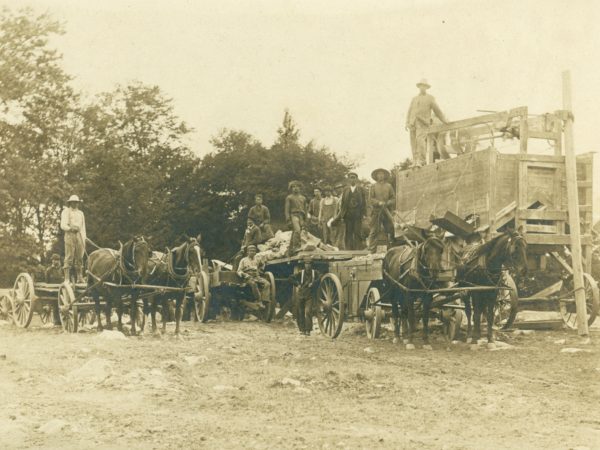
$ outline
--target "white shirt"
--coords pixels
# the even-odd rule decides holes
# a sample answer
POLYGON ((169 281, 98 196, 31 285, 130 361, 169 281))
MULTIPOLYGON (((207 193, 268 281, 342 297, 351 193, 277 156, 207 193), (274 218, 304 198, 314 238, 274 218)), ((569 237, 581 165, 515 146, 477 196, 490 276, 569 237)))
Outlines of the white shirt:
POLYGON ((356 189, 357 186, 356 185, 354 186, 350 186, 351 192, 354 193, 356 189))
POLYGON ((61 215, 61 219, 60 226, 62 230, 66 232, 70 231, 72 226, 76 226, 79 227, 79 235, 81 236, 83 244, 85 245, 86 239, 86 231, 84 214, 81 210, 68 207, 63 209, 61 215))

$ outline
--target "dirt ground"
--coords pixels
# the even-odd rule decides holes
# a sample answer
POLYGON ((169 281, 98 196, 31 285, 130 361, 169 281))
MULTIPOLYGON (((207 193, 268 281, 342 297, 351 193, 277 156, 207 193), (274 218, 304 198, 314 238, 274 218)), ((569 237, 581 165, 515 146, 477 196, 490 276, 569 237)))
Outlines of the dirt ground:
POLYGON ((35 317, 31 327, 25 331, 2 321, 0 329, 0 448, 114 449, 253 448, 333 448, 456 449, 508 448, 600 449, 600 333, 594 332, 592 345, 581 345, 575 333, 563 331, 502 334, 499 350, 471 350, 466 344, 448 345, 440 334, 435 336, 432 352, 419 348, 410 352, 392 343, 389 331, 378 341, 367 341, 361 323, 350 324, 335 342, 317 333, 310 337, 299 336, 292 322, 266 324, 256 321, 235 322, 185 323, 183 340, 174 339, 172 326, 164 337, 125 337, 117 332, 99 333, 88 330, 70 336, 55 328, 41 327, 35 317))

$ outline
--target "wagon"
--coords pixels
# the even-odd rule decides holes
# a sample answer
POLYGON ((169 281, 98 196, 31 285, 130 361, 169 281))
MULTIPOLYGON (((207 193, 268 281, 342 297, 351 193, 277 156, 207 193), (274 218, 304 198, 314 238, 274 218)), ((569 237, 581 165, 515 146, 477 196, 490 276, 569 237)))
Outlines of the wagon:
POLYGON ((373 259, 368 251, 325 251, 323 252, 301 252, 291 257, 274 259, 266 262, 266 268, 273 273, 279 295, 279 301, 284 311, 288 310, 290 305, 295 301, 296 290, 288 280, 291 275, 302 269, 302 261, 310 256, 313 266, 321 275, 316 293, 317 317, 319 327, 322 333, 331 338, 335 338, 339 335, 346 320, 359 319, 362 314, 361 305, 372 282, 381 278, 382 259, 373 259))
MULTIPOLYGON (((491 237, 508 227, 521 228, 528 245, 528 277, 518 281, 519 303, 522 307, 539 308, 549 304, 560 313, 566 326, 575 329, 577 321, 569 248, 571 241, 568 218, 566 157, 563 148, 564 125, 570 114, 566 110, 532 116, 525 106, 507 111, 489 114, 430 127, 426 134, 429 164, 417 169, 399 170, 396 174, 397 206, 396 217, 399 222, 429 228, 431 218, 442 218, 448 211, 461 218, 474 217, 477 229, 491 237), (455 158, 434 162, 434 154, 441 149, 458 154, 455 158)), ((590 276, 592 255, 593 153, 577 155, 576 170, 582 250, 588 323, 593 322, 600 308, 597 282, 590 276)))
POLYGON ((219 312, 226 308, 234 320, 242 320, 245 314, 249 313, 268 323, 272 320, 275 314, 276 296, 276 286, 273 274, 269 271, 265 271, 263 277, 270 283, 269 294, 261 292, 261 298, 257 300, 253 298, 252 290, 248 283, 238 275, 236 271, 227 270, 216 264, 211 272, 202 271, 202 280, 198 285, 198 290, 207 294, 198 294, 204 299, 197 311, 201 321, 205 321, 210 315, 209 310, 219 312))

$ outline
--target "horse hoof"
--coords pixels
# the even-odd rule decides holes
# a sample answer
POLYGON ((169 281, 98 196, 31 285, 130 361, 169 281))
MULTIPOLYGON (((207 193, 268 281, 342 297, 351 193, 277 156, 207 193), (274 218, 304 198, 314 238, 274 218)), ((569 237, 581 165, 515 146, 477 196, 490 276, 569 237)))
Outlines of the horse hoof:
POLYGON ((472 344, 473 341, 472 338, 467 338, 466 341, 467 344, 472 344))
POLYGON ((394 337, 392 342, 393 344, 397 344, 399 341, 397 337, 394 337))
POLYGON ((409 340, 408 339, 404 339, 403 342, 403 344, 407 345, 408 343, 409 345, 409 340))
POLYGON ((455 340, 451 341, 451 344, 454 345, 458 345, 459 343, 459 341, 458 340, 455 340))
POLYGON ((496 344, 492 342, 488 342, 487 345, 487 349, 491 350, 496 349, 496 344))
POLYGON ((426 350, 433 350, 432 346, 429 344, 425 344, 424 346, 423 344, 423 349, 426 350))
POLYGON ((414 344, 409 344, 411 343, 407 344, 406 345, 406 350, 414 350, 415 348, 414 344))
POLYGON ((479 348, 480 347, 476 344, 470 344, 470 350, 473 351, 477 351, 479 348))
POLYGON ((153 338, 161 339, 162 338, 162 334, 160 332, 156 331, 152 333, 153 338))

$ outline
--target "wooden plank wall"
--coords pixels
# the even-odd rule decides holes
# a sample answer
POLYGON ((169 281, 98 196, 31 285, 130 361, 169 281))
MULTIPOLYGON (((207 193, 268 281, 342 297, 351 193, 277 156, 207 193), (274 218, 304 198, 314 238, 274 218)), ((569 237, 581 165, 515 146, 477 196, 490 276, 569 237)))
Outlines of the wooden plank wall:
POLYGON ((397 213, 405 222, 426 228, 430 226, 430 219, 432 215, 441 216, 447 211, 451 211, 463 218, 470 214, 475 213, 480 215, 481 224, 489 224, 490 203, 492 199, 491 176, 492 161, 496 159, 497 151, 489 149, 463 155, 452 159, 428 165, 418 169, 411 169, 398 172, 396 177, 397 201, 397 213))

